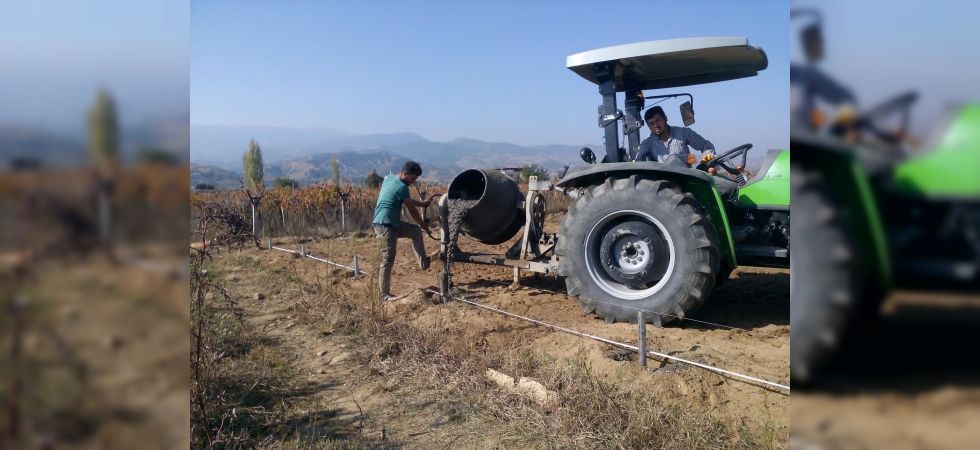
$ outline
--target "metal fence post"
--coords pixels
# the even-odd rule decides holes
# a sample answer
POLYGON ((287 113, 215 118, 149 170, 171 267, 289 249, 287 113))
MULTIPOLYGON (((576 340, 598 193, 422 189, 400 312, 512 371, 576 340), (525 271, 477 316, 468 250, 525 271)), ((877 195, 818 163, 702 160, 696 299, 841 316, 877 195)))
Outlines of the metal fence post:
POLYGON ((306 255, 307 257, 307 251, 305 242, 303 243, 301 243, 301 255, 305 257, 306 255))
POLYGON ((341 202, 341 216, 342 228, 342 232, 346 232, 346 199, 342 197, 341 202))
POLYGON ((449 291, 451 283, 450 276, 450 272, 445 268, 440 274, 440 291, 442 298, 444 304, 448 302, 450 295, 449 291))
POLYGON ((355 253, 353 263, 354 271, 354 275, 357 276, 360 274, 359 262, 359 258, 355 253))
POLYGON ((647 366, 647 354, 646 331, 646 326, 644 312, 640 310, 637 315, 638 319, 637 321, 638 325, 639 361, 641 367, 646 368, 647 366))

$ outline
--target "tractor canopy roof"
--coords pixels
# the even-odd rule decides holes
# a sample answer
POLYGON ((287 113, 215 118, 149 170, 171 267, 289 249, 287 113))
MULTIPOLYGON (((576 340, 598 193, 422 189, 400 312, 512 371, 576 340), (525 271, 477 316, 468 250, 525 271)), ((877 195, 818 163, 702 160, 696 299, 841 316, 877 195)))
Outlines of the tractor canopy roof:
POLYGON ((768 66, 766 54, 761 48, 750 45, 746 37, 704 37, 651 41, 607 47, 574 54, 567 57, 566 67, 595 84, 600 82, 596 73, 596 64, 608 62, 618 62, 623 67, 622 75, 616 79, 616 91, 624 91, 631 83, 639 89, 659 89, 723 81, 754 76, 768 66))

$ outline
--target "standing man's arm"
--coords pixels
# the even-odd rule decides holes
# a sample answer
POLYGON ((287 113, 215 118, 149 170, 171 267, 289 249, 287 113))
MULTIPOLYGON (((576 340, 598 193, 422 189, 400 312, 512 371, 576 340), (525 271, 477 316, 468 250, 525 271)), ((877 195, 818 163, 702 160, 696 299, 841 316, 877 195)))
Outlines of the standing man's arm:
POLYGON ((426 207, 430 205, 431 199, 424 201, 420 201, 414 199, 410 197, 406 199, 405 198, 404 203, 411 207, 426 207))
POLYGON ((418 201, 409 197, 405 199, 404 203, 407 207, 409 211, 410 215, 413 219, 422 229, 428 233, 429 229, 428 224, 423 221, 416 207, 427 207, 431 203, 431 199, 424 201, 418 201))

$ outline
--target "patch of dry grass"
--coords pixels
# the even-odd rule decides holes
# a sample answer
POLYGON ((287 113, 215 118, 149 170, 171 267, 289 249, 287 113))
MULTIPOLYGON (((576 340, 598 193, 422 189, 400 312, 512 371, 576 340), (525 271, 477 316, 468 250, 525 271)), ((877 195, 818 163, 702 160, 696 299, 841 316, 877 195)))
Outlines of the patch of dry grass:
MULTIPOLYGON (((376 298, 376 280, 372 275, 358 293, 339 288, 350 281, 339 271, 323 276, 304 271, 303 262, 292 260, 274 271, 263 270, 256 283, 265 285, 288 278, 291 288, 284 312, 316 333, 346 339, 353 363, 363 366, 365 379, 380 380, 383 390, 406 401, 388 408, 392 414, 413 415, 412 406, 428 402, 441 416, 436 429, 430 430, 432 441, 491 447, 579 448, 778 448, 773 432, 720 421, 707 412, 667 403, 644 388, 605 381, 582 359, 558 360, 530 348, 494 349, 466 339, 464 333, 450 325, 419 327, 381 307, 376 298), (519 394, 500 388, 483 377, 489 367, 516 377, 532 377, 557 394, 558 402, 544 407, 519 394)), ((328 420, 313 428, 308 420, 299 420, 287 399, 307 389, 288 368, 288 355, 279 354, 274 342, 252 343, 249 351, 226 364, 227 388, 241 398, 239 411, 250 415, 233 424, 239 430, 249 430, 248 443, 271 448, 338 448, 393 445, 356 435, 337 435, 328 420), (253 390, 247 395, 230 387, 236 384, 253 390)), ((254 261, 234 261, 243 266, 254 265, 254 261)))
MULTIPOLYGON (((320 386, 296 370, 295 359, 300 355, 290 354, 278 339, 255 327, 243 326, 231 311, 219 305, 213 305, 207 312, 211 317, 211 325, 208 329, 210 350, 217 355, 211 365, 211 373, 206 388, 211 410, 206 425, 209 431, 197 430, 193 448, 314 448, 335 449, 377 447, 376 443, 367 437, 345 433, 349 425, 324 412, 307 410, 306 400, 317 393, 320 386)), ((300 290, 305 295, 311 295, 312 287, 308 286, 300 290)), ((269 272, 270 276, 279 276, 269 272)))
POLYGON ((487 411, 510 431, 508 438, 518 444, 529 443, 565 448, 594 448, 598 447, 639 448, 758 448, 760 442, 745 429, 732 428, 712 417, 708 413, 665 403, 652 392, 634 387, 618 385, 602 380, 583 359, 554 360, 532 352, 530 358, 517 352, 508 352, 501 363, 505 371, 535 378, 558 394, 558 406, 546 409, 515 394, 499 395, 486 405, 487 411))
POLYGON ((628 386, 619 386, 603 380, 581 359, 557 360, 530 349, 489 349, 467 340, 461 330, 436 326, 423 330, 402 318, 387 315, 368 290, 352 298, 335 291, 308 312, 308 323, 328 333, 343 333, 356 343, 371 343, 351 346, 360 363, 370 368, 370 375, 385 379, 387 388, 406 396, 422 396, 440 403, 442 409, 453 411, 452 418, 459 426, 453 432, 463 434, 467 442, 492 442, 496 445, 560 448, 756 448, 772 446, 772 438, 742 426, 726 425, 706 412, 669 405, 647 391, 628 386), (484 373, 489 366, 511 375, 535 378, 559 395, 557 405, 542 406, 519 394, 503 390, 484 379, 484 373))

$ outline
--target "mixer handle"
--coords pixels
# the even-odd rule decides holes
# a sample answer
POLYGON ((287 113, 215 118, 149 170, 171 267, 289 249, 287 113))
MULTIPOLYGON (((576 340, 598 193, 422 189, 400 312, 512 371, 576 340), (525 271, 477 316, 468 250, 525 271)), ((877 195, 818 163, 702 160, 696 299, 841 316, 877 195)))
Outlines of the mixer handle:
MULTIPOLYGON (((418 184, 415 184, 416 191, 420 198, 420 201, 425 201, 427 196, 427 189, 423 192, 418 184)), ((429 206, 433 206, 431 204, 420 209, 422 209, 421 213, 423 222, 428 223, 427 213, 429 206)), ((432 235, 431 227, 427 233, 429 237, 435 240, 439 240, 439 238, 432 235)))

